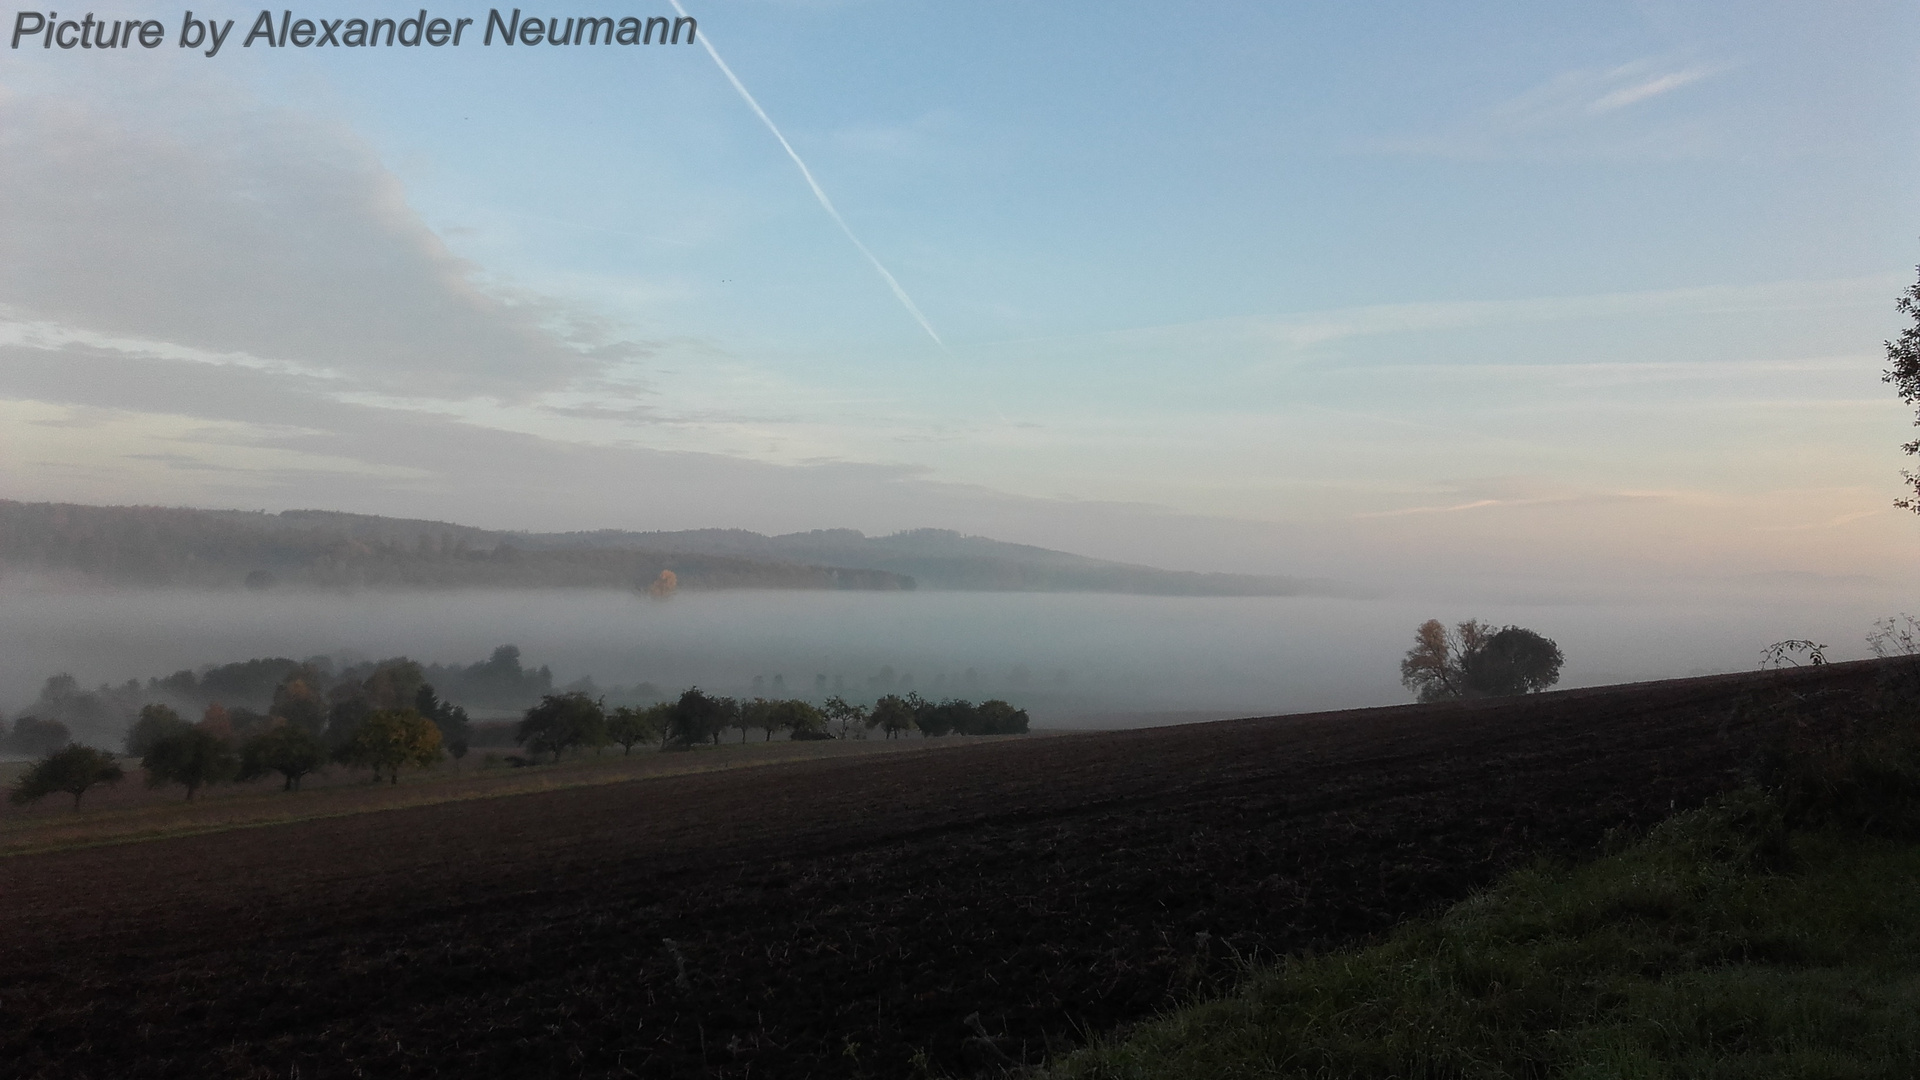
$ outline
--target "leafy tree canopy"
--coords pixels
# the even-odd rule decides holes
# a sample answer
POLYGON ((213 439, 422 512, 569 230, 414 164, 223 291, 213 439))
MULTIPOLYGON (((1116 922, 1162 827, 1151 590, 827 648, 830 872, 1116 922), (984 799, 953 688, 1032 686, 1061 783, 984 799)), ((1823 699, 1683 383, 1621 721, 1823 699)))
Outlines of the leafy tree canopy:
POLYGON ((612 742, 622 746, 624 752, 630 754, 634 745, 664 739, 672 707, 669 703, 662 703, 645 707, 621 706, 607 716, 607 735, 612 742))
POLYGON ((167 705, 155 703, 144 706, 125 738, 125 749, 130 756, 143 757, 163 738, 189 729, 193 726, 167 705))
POLYGON ((464 758, 470 747, 471 732, 469 718, 464 707, 439 698, 430 684, 422 683, 417 692, 414 706, 415 710, 432 722, 440 732, 442 744, 455 759, 464 758))
POLYGON ((703 741, 717 741, 739 709, 739 704, 730 698, 708 695, 697 687, 687 689, 674 704, 669 718, 668 741, 678 745, 691 745, 703 741))
POLYGON ((335 754, 343 763, 372 768, 376 782, 384 772, 392 784, 397 784, 398 770, 404 766, 423 768, 442 760, 440 729, 413 709, 376 709, 356 728, 353 737, 335 754))
POLYGON ((16 719, 4 742, 4 749, 16 754, 34 756, 50 753, 69 744, 72 738, 69 728, 59 720, 43 719, 35 715, 25 715, 16 719))
POLYGON ((860 731, 865 725, 867 710, 860 706, 849 702, 843 696, 835 695, 822 702, 821 711, 831 726, 835 735, 840 738, 847 738, 860 731))
POLYGON ((74 808, 78 809, 84 792, 99 783, 116 783, 124 776, 123 771, 111 753, 87 746, 74 744, 52 752, 37 762, 17 780, 8 798, 16 805, 24 805, 56 792, 70 793, 74 800, 74 808))
POLYGON ((881 730, 889 740, 915 727, 915 705, 906 698, 891 694, 882 697, 876 702, 865 721, 868 728, 881 730))
POLYGON ((1563 655, 1555 642, 1525 628, 1508 626, 1493 634, 1482 647, 1464 658, 1465 684, 1471 694, 1489 696, 1512 696, 1542 691, 1557 683, 1563 662, 1563 655))
POLYGON ((605 745, 608 739, 604 709, 600 702, 580 690, 544 696, 539 703, 528 710, 516 729, 515 740, 534 754, 550 753, 556 762, 566 751, 577 747, 605 745))
POLYGON ((159 787, 174 782, 186 787, 188 802, 205 785, 230 779, 238 772, 239 763, 229 743, 212 732, 193 726, 167 735, 157 740, 142 758, 142 767, 148 772, 148 787, 159 787))
MULTIPOLYGON (((1896 340, 1884 343, 1889 366, 1882 379, 1893 385, 1902 401, 1910 406, 1920 407, 1920 281, 1896 299, 1896 309, 1911 320, 1896 340)), ((1914 495, 1896 500, 1896 506, 1920 513, 1920 474, 1910 470, 1903 472, 1903 477, 1914 495)), ((1903 444, 1902 450, 1908 455, 1920 455, 1920 439, 1903 444)), ((1916 417, 1916 425, 1920 427, 1920 416, 1916 417)))
POLYGON ((273 772, 279 772, 284 778, 283 790, 298 790, 303 777, 322 769, 328 760, 326 750, 316 735, 303 726, 291 723, 283 723, 249 739, 241 748, 240 779, 247 780, 273 772))
POLYGON ((1512 626, 1498 629, 1470 618, 1450 631, 1437 620, 1429 620, 1416 629, 1416 644, 1401 661, 1402 682, 1423 702, 1532 693, 1546 689, 1558 681, 1563 657, 1556 643, 1528 629, 1512 626))

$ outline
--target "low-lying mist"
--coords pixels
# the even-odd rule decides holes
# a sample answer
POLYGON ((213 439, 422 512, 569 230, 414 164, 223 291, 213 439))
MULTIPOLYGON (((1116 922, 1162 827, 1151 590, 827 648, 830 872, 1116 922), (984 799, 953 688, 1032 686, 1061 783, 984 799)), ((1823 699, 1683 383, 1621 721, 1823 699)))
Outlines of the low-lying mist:
POLYGON ((1076 594, 685 591, 670 599, 580 590, 338 593, 146 591, 60 588, 15 578, 0 589, 0 711, 19 716, 51 674, 70 673, 86 688, 258 657, 327 655, 346 662, 404 655, 423 662, 471 664, 503 644, 517 644, 528 667, 551 666, 556 687, 590 676, 601 687, 649 682, 669 694, 694 684, 725 694, 818 697, 820 687, 854 698, 912 689, 927 697, 1005 698, 1030 711, 1037 726, 1104 727, 1401 703, 1411 699, 1398 682, 1398 663, 1421 620, 1469 618, 1528 626, 1558 640, 1567 658, 1561 686, 1577 686, 1753 668, 1768 642, 1796 636, 1825 641, 1834 660, 1868 655, 1863 637, 1882 612, 1859 600, 1815 607, 1794 600, 1672 604, 1447 606, 1407 599, 1187 598, 1076 594))

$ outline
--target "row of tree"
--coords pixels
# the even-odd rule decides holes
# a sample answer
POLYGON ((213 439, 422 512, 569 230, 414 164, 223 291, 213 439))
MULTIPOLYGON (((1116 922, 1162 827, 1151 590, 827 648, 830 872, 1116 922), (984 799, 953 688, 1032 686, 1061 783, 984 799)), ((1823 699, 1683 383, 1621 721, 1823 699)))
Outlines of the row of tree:
MULTIPOLYGON (((422 665, 403 657, 341 665, 325 655, 298 661, 283 657, 259 658, 192 671, 183 669, 167 676, 86 689, 68 673, 48 678, 37 697, 10 726, 0 720, 0 753, 37 757, 74 741, 103 741, 124 732, 147 704, 163 704, 186 716, 199 715, 216 705, 226 711, 237 731, 274 714, 292 719, 298 711, 316 735, 329 724, 333 707, 376 693, 383 682, 397 687, 399 699, 387 707, 408 707, 420 684, 432 683, 448 698, 484 709, 522 710, 556 689, 550 669, 523 667, 518 647, 507 645, 496 648, 487 660, 468 665, 422 665), (289 704, 288 696, 306 699, 311 705, 289 704)), ((658 692, 643 684, 648 699, 658 698, 658 692)), ((617 697, 625 688, 608 691, 617 697)))
MULTIPOLYGON (((580 691, 620 706, 672 701, 654 683, 601 687, 588 677, 558 688, 549 667, 526 668, 516 645, 502 645, 486 660, 471 664, 421 664, 403 657, 343 664, 323 655, 300 661, 284 657, 263 657, 116 685, 105 683, 89 690, 67 673, 48 678, 34 702, 10 726, 0 719, 0 753, 35 758, 74 741, 103 742, 123 734, 145 706, 160 703, 185 716, 197 716, 217 707, 226 715, 233 734, 242 734, 274 715, 302 724, 319 736, 336 723, 335 710, 344 704, 350 715, 359 699, 375 698, 375 707, 408 707, 420 684, 432 684, 444 698, 474 709, 498 713, 522 711, 559 691, 580 691)), ((840 676, 814 675, 810 701, 858 696, 868 700, 910 696, 914 678, 887 667, 865 681, 864 695, 840 676)), ((785 677, 753 678, 753 698, 788 696, 785 677)), ((954 690, 977 685, 983 678, 974 668, 954 677, 954 690)), ((1006 677, 1017 686, 1033 674, 1022 664, 1006 677)), ((937 693, 947 682, 944 674, 934 679, 930 693, 937 693)), ((461 739, 447 732, 450 750, 461 739)), ((344 722, 349 728, 360 716, 348 715, 344 722)))
POLYGON ((955 699, 933 702, 914 694, 884 696, 868 708, 835 695, 818 706, 800 699, 737 699, 709 694, 696 687, 684 691, 677 700, 648 706, 621 706, 608 711, 602 701, 578 691, 548 696, 527 712, 515 730, 516 741, 536 756, 547 754, 555 760, 572 750, 620 745, 629 755, 636 745, 657 743, 663 750, 720 741, 727 730, 737 730, 743 743, 754 730, 762 733, 764 742, 783 732, 795 740, 845 738, 876 729, 890 739, 918 729, 925 736, 1023 734, 1029 730, 1029 714, 1000 699, 976 703, 955 699))
MULTIPOLYGON (((396 661, 377 668, 350 694, 323 710, 299 671, 291 672, 274 693, 274 710, 265 716, 212 704, 198 722, 189 722, 168 705, 146 705, 126 738, 125 753, 139 759, 149 786, 181 785, 189 802, 206 785, 280 774, 285 791, 298 790, 303 779, 333 763, 372 770, 374 781, 397 783, 401 769, 430 767, 448 754, 465 755, 468 720, 463 709, 440 700, 430 683, 412 681, 419 665, 396 661), (393 707, 410 688, 412 704, 393 707)), ((618 745, 629 755, 636 746, 656 744, 665 749, 720 742, 726 730, 739 730, 742 742, 757 729, 766 741, 783 732, 797 740, 843 738, 878 730, 890 738, 916 730, 927 736, 1021 734, 1029 730, 1028 714, 1004 701, 929 701, 914 694, 883 697, 869 709, 834 696, 819 706, 797 699, 732 699, 691 688, 673 702, 606 709, 604 701, 576 691, 545 695, 516 725, 516 740, 532 754, 558 760, 569 753, 618 745)), ((72 794, 76 809, 90 787, 123 779, 124 769, 108 751, 65 742, 47 751, 17 782, 9 798, 19 805, 56 793, 72 794)))

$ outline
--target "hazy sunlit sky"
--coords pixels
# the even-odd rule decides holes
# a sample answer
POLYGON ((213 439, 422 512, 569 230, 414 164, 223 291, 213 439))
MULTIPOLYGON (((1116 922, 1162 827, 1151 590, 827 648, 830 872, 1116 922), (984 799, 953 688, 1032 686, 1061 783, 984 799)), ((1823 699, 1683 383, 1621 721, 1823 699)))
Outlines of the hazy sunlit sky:
MULTIPOLYGON (((194 6, 237 26, 216 57, 176 47, 182 8, 140 5, 168 31, 159 49, 0 51, 0 497, 91 502, 359 510, 515 528, 948 528, 1162 565, 1329 576, 1367 586, 1574 596, 1646 589, 1853 589, 1911 596, 1920 521, 1894 508, 1911 417, 1879 380, 1896 297, 1920 261, 1920 11, 1906 3, 1393 4, 683 0, 701 29, 939 338, 938 344, 823 207, 783 148, 701 47, 241 48, 258 7, 194 6)), ((663 3, 524 7, 527 15, 674 15, 663 3)), ((417 8, 325 3, 295 16, 409 18, 417 8)), ((486 18, 485 7, 447 6, 429 14, 486 18)))

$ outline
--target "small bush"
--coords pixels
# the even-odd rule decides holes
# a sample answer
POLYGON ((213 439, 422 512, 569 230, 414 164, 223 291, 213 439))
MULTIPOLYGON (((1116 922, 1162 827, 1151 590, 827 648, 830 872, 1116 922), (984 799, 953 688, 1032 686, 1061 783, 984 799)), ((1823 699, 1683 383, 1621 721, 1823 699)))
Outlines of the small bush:
POLYGON ((1755 777, 1778 805, 1789 827, 1845 829, 1907 839, 1920 839, 1920 667, 1908 662, 1885 669, 1866 709, 1817 720, 1805 715, 1816 702, 1784 690, 1764 702, 1748 704, 1747 711, 1771 729, 1755 777))

